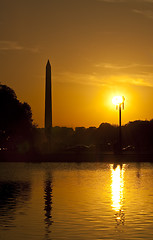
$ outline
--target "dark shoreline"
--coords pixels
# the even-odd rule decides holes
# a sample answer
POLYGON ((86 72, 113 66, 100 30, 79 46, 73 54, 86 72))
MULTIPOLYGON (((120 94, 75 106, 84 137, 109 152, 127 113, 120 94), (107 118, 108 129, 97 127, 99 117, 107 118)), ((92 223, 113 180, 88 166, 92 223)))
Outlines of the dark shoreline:
POLYGON ((135 162, 153 162, 153 153, 138 153, 132 152, 119 154, 115 154, 112 152, 83 152, 79 153, 69 152, 64 152, 54 153, 44 154, 36 152, 28 153, 25 154, 13 152, 1 152, 0 155, 0 162, 31 162, 35 163, 40 162, 40 163, 47 162, 105 162, 114 163, 135 162))

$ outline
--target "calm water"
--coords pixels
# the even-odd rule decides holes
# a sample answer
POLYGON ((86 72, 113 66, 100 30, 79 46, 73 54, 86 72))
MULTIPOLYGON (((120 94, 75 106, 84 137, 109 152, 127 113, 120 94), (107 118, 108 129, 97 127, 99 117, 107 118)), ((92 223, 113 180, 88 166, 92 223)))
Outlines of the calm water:
POLYGON ((79 164, 53 163, 33 164, 17 163, 0 163, 0 240, 23 240, 27 239, 34 240, 79 239, 84 240, 97 239, 153 239, 153 165, 149 163, 133 163, 113 166, 113 164, 99 163, 83 163, 79 164))

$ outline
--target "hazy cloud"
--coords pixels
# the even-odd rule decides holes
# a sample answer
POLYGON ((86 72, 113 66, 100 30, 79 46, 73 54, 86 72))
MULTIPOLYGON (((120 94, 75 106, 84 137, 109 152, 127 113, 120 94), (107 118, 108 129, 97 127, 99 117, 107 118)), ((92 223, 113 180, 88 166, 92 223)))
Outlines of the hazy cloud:
POLYGON ((153 68, 153 65, 149 64, 151 65, 148 64, 147 66, 147 64, 145 65, 133 63, 133 64, 122 65, 118 65, 109 63, 102 63, 98 64, 95 64, 95 67, 104 68, 106 69, 119 70, 133 68, 141 67, 142 68, 153 68))
POLYGON ((137 14, 140 14, 148 18, 153 19, 153 11, 149 10, 143 10, 133 9, 133 12, 137 14))
POLYGON ((123 2, 127 2, 127 0, 98 0, 96 1, 103 2, 114 3, 123 2))
POLYGON ((63 73, 57 74, 55 78, 57 82, 64 83, 65 83, 65 78, 67 82, 72 83, 84 85, 96 86, 101 87, 99 86, 104 86, 111 87, 120 84, 125 84, 138 86, 153 87, 153 80, 152 82, 153 77, 153 73, 135 74, 126 74, 106 75, 102 75, 98 74, 95 72, 91 74, 83 74, 68 72, 63 73))
POLYGON ((124 65, 115 64, 107 63, 101 63, 95 65, 96 68, 100 68, 109 70, 108 74, 104 77, 102 77, 102 80, 105 79, 111 84, 127 84, 139 86, 153 87, 153 74, 152 70, 153 68, 153 64, 139 64, 135 63, 124 65), (122 70, 124 70, 124 73, 121 73, 122 70), (127 73, 126 71, 127 68, 127 73), (130 73, 129 71, 130 68, 130 73))
MULTIPOLYGON (((136 75, 120 76, 117 80, 117 82, 120 83, 133 85, 145 87, 153 87, 153 84, 150 78, 151 77, 148 77, 144 75, 134 74, 136 75)), ((152 76, 153 78, 153 75, 152 76)))
POLYGON ((124 65, 117 65, 109 63, 99 63, 101 64, 96 64, 95 67, 103 68, 107 69, 118 70, 130 68, 136 67, 137 65, 136 64, 124 65))
POLYGON ((13 50, 20 51, 22 50, 34 52, 38 52, 38 49, 36 48, 31 48, 25 47, 21 45, 17 42, 11 41, 0 41, 0 51, 6 51, 13 50))
POLYGON ((133 3, 137 2, 138 3, 153 3, 153 0, 96 0, 100 2, 113 3, 121 3, 122 2, 133 3))
POLYGON ((87 85, 102 86, 106 85, 108 84, 104 81, 99 80, 95 74, 94 73, 92 74, 83 74, 71 72, 63 72, 65 73, 61 73, 57 75, 56 75, 55 79, 59 82, 61 82, 65 83, 65 78, 66 80, 66 81, 70 83, 74 83, 83 85, 87 85))
POLYGON ((0 41, 0 50, 23 50, 23 47, 18 44, 17 42, 7 41, 0 41))

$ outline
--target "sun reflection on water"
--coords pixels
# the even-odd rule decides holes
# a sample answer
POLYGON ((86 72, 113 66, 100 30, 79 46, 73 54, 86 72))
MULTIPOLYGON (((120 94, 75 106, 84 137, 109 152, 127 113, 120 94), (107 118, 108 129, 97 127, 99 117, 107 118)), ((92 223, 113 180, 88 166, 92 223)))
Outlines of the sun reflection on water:
POLYGON ((118 225, 122 223, 123 224, 124 224, 125 216, 124 218, 123 203, 123 198, 124 180, 124 169, 125 165, 116 165, 111 164, 111 174, 112 180, 111 184, 112 194, 112 205, 111 205, 113 210, 115 210, 115 218, 118 225))

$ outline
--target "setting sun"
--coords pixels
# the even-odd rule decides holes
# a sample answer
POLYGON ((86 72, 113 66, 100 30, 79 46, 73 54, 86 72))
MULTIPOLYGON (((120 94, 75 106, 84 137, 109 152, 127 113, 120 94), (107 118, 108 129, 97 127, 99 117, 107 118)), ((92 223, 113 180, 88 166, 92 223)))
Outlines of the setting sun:
POLYGON ((118 105, 123 103, 125 100, 126 99, 122 96, 115 96, 114 98, 113 96, 112 102, 114 105, 118 105))

